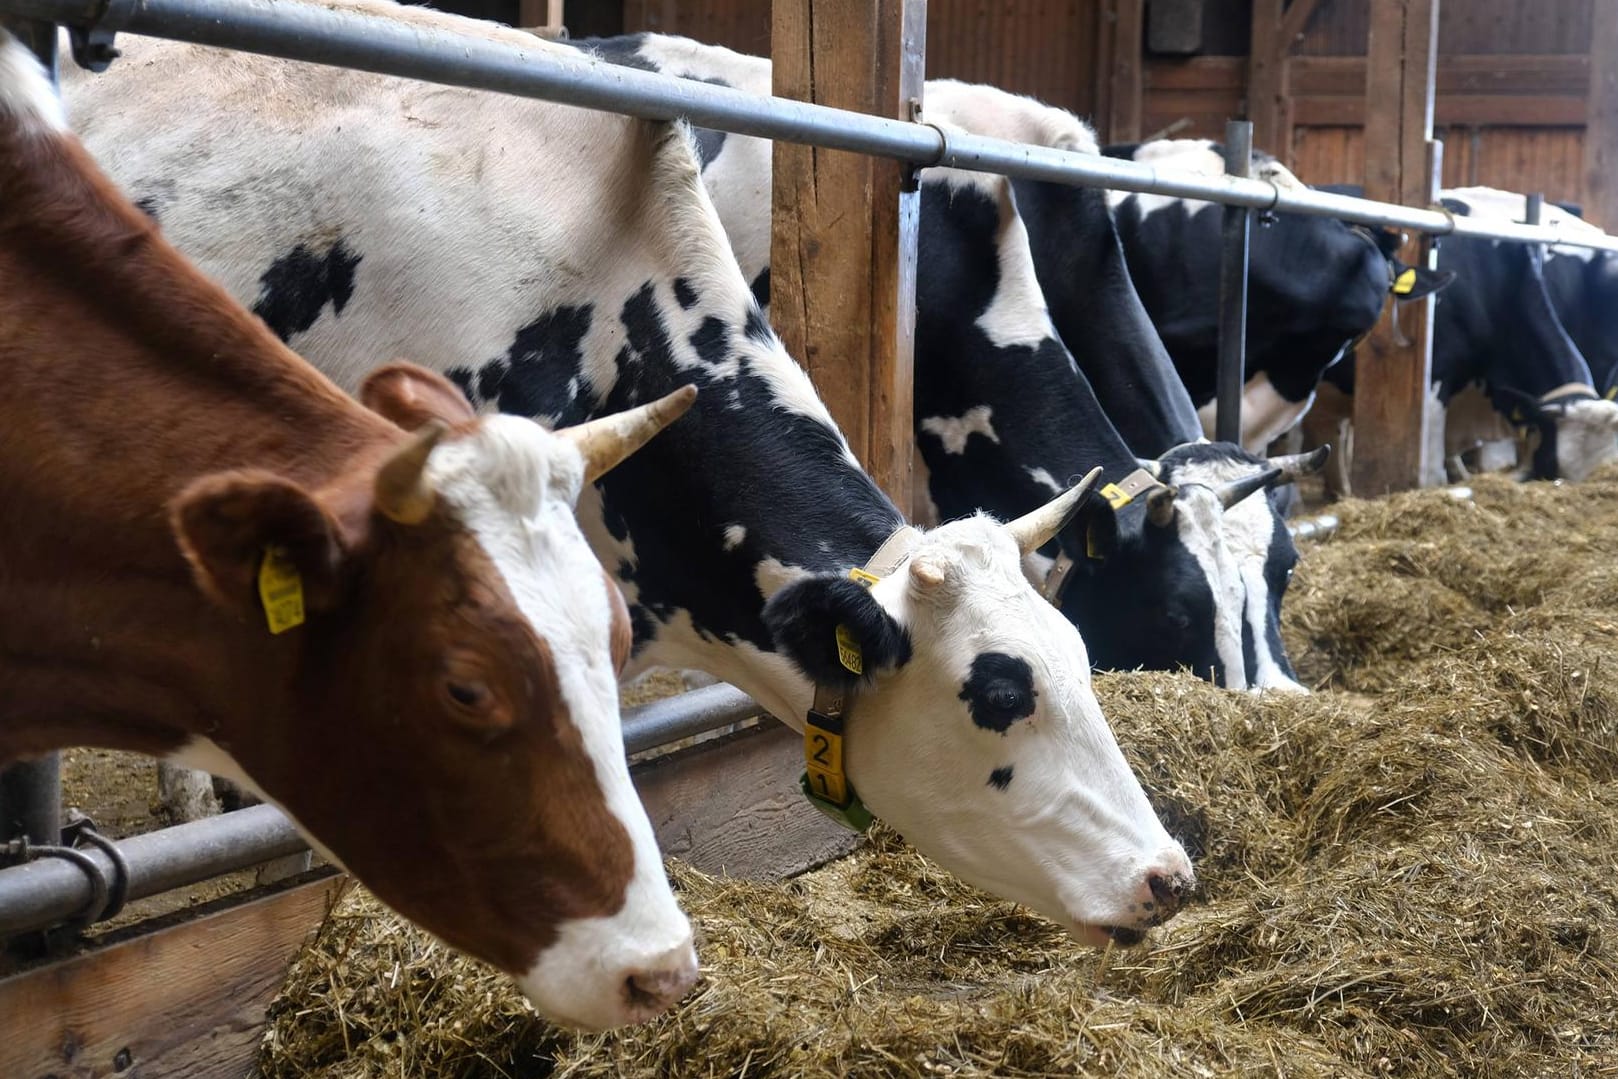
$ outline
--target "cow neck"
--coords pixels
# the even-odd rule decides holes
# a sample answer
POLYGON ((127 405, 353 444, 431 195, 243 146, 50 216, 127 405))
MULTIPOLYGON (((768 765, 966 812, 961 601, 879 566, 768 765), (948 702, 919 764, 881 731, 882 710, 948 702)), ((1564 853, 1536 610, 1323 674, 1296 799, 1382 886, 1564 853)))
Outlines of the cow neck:
POLYGON ((0 550, 7 560, 6 617, 0 621, 0 698, 8 702, 0 736, 0 760, 70 744, 97 744, 157 753, 239 711, 264 711, 284 690, 291 647, 217 612, 199 593, 161 510, 187 483, 203 474, 234 467, 284 467, 283 475, 315 490, 348 463, 376 462, 402 434, 355 404, 275 342, 262 327, 181 258, 102 176, 76 142, 66 137, 24 137, 0 119, 0 306, 6 418, 0 446, 0 489, 7 511, 0 523, 0 550), (258 658, 248 669, 229 665, 243 647, 258 658), (210 685, 205 672, 226 672, 239 683, 210 685))
MULTIPOLYGON (((805 718, 804 735, 805 770, 799 784, 809 803, 837 822, 857 832, 867 831, 873 819, 847 778, 844 748, 845 723, 857 696, 858 682, 843 687, 817 682, 812 704, 805 718)), ((885 540, 863 567, 850 571, 850 578, 868 589, 898 570, 907 560, 920 534, 914 529, 903 525, 885 540)), ((840 662, 855 677, 866 675, 858 645, 839 636, 837 642, 840 662)))
POLYGON ((1193 406, 1130 278, 1117 230, 1102 193, 1041 181, 1015 181, 1019 210, 1028 226, 1035 269, 1056 330, 1089 380, 1099 401, 1134 454, 1153 456, 1201 436, 1200 424, 1193 406))

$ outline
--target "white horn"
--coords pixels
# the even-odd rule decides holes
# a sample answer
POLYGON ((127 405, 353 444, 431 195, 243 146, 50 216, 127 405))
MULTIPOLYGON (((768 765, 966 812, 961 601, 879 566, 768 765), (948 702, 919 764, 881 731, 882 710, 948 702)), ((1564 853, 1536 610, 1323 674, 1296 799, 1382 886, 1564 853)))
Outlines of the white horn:
POLYGON ((442 421, 434 419, 429 421, 414 433, 409 441, 381 465, 372 490, 375 508, 387 518, 400 524, 415 525, 426 519, 435 501, 435 493, 425 474, 425 468, 431 452, 448 428, 442 421))
POLYGON ((638 407, 553 432, 574 444, 584 459, 586 483, 594 482, 643 446, 653 437, 686 412, 696 400, 698 393, 696 385, 687 385, 659 399, 638 407))
POLYGON ((1102 472, 1102 467, 1095 467, 1077 484, 1042 506, 1004 525, 1017 543, 1021 554, 1028 555, 1051 540, 1071 519, 1102 472))

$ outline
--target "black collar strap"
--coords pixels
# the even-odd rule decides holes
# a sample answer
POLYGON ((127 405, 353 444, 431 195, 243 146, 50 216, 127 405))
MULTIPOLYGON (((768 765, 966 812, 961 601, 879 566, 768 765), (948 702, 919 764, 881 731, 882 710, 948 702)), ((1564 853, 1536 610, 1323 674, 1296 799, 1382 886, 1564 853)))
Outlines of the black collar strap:
MULTIPOLYGON (((1150 471, 1142 468, 1134 471, 1117 484, 1109 483, 1098 489, 1098 494, 1107 500, 1116 513, 1138 497, 1156 488, 1166 486, 1150 471)), ((1047 602, 1059 608, 1075 562, 1060 546, 1040 588, 1040 593, 1047 602)), ((1088 558, 1099 561, 1102 556, 1092 549, 1087 549, 1088 558)), ((1087 532, 1086 543, 1089 548, 1089 537, 1087 532)))
MULTIPOLYGON (((847 777, 842 756, 846 714, 852 703, 854 692, 818 683, 804 729, 805 771, 799 783, 808 801, 828 816, 857 833, 867 831, 873 818, 859 799, 847 777)), ((896 571, 907 561, 920 532, 905 524, 889 536, 862 568, 850 569, 849 577, 867 588, 896 571)), ((840 625, 837 630, 838 659, 851 674, 863 675, 863 661, 858 643, 840 625)))

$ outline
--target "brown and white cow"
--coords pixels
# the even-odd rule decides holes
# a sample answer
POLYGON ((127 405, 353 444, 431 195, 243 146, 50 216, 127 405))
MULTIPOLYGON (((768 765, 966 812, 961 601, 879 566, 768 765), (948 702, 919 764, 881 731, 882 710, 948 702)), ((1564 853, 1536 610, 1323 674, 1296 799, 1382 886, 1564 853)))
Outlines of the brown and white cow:
POLYGON ((572 514, 579 491, 683 411, 696 394, 689 387, 658 403, 554 434, 520 417, 477 418, 451 382, 407 363, 381 368, 363 383, 364 408, 287 349, 254 317, 185 261, 99 171, 66 128, 58 101, 33 55, 0 31, 0 607, 0 763, 70 745, 101 745, 181 760, 240 780, 286 809, 308 836, 397 910, 453 945, 512 974, 540 1011, 562 1022, 597 1028, 644 1020, 664 1010, 696 981, 691 932, 669 889, 649 823, 630 783, 620 737, 616 673, 629 656, 630 628, 623 600, 594 557, 572 514))

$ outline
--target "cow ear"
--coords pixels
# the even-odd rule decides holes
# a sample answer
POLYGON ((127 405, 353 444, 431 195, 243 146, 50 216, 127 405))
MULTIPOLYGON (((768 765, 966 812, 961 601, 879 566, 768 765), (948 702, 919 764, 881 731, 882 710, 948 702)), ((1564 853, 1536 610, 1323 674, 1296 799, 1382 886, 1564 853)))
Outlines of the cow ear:
POLYGON ((847 687, 907 663, 911 656, 911 643, 908 631, 881 606, 867 588, 848 578, 817 574, 794 582, 779 590, 764 606, 763 619, 779 651, 791 659, 806 676, 818 684, 847 687))
POLYGON ((473 420, 477 417, 462 390, 442 375, 410 363, 400 361, 375 369, 362 383, 358 396, 362 404, 408 431, 414 431, 437 419, 450 427, 473 420))
POLYGON ((264 471, 242 470, 204 476, 187 486, 170 504, 170 525, 202 591, 222 608, 265 624, 277 633, 302 621, 304 612, 328 611, 341 601, 349 550, 339 523, 313 495, 291 481, 264 471))
POLYGON ((1118 545, 1118 528, 1117 513, 1108 501, 1093 491, 1071 522, 1066 532, 1077 539, 1079 555, 1077 560, 1081 565, 1087 562, 1102 562, 1111 557, 1118 545))
POLYGON ((1447 270, 1433 270, 1422 267, 1413 267, 1395 262, 1396 275, 1390 289, 1396 300, 1401 302, 1419 299, 1435 294, 1449 285, 1455 278, 1455 273, 1447 270))

